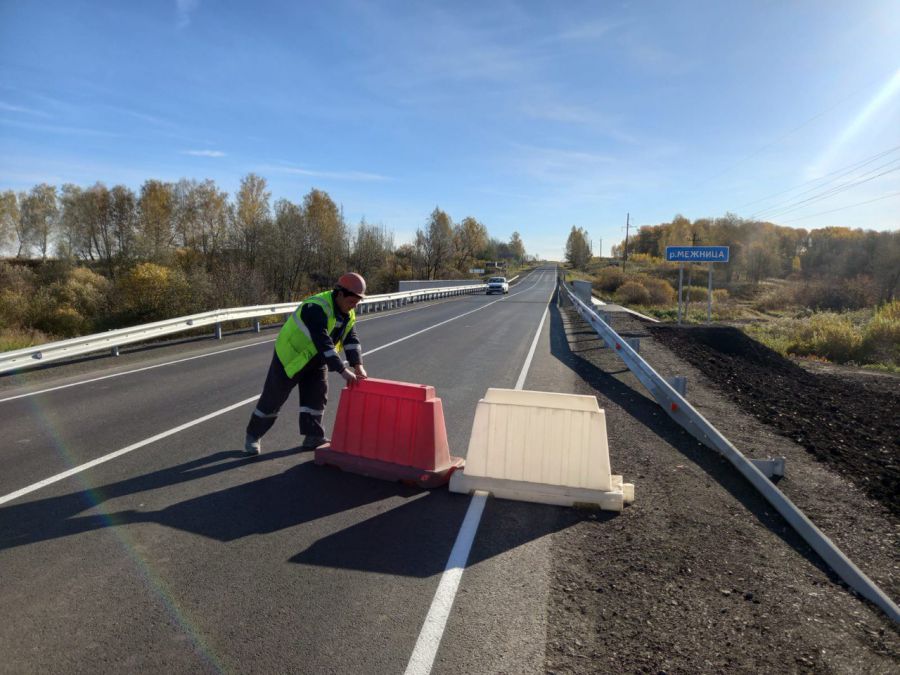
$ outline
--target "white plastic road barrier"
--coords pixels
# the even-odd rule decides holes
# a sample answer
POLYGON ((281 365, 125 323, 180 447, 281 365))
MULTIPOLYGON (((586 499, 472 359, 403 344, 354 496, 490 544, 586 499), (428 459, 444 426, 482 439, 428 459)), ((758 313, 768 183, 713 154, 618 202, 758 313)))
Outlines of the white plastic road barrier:
POLYGON ((619 511, 634 499, 634 486, 623 482, 622 477, 611 473, 604 411, 600 409, 594 396, 490 388, 477 407, 464 470, 455 472, 451 478, 449 489, 454 492, 470 493, 476 490, 490 491, 495 497, 566 506, 595 506, 605 510, 619 511))

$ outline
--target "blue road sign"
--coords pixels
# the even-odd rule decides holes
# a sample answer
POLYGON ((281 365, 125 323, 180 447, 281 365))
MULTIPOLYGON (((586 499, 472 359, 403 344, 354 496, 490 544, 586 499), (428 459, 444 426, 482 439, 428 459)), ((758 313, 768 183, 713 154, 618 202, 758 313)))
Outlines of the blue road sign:
POLYGON ((729 260, 729 246, 670 246, 666 248, 666 260, 677 262, 692 262, 696 263, 713 262, 723 262, 727 263, 729 260))

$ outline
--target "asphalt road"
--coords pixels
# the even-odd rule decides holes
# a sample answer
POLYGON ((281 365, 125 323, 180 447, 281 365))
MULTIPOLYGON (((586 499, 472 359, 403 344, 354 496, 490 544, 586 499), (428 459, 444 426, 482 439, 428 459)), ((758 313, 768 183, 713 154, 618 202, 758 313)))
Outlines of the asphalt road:
MULTIPOLYGON (((0 379, 0 615, 0 672, 239 672, 404 673, 471 499, 442 489, 425 491, 315 466, 310 452, 299 451, 295 396, 290 399, 256 459, 242 456, 244 428, 262 384, 273 349, 274 330, 216 340, 194 341, 0 379), (126 448, 122 455, 46 485, 41 481, 126 448)), ((549 267, 522 278, 506 296, 468 296, 362 317, 359 327, 369 376, 433 385, 442 400, 451 452, 465 457, 475 406, 489 386, 514 388, 554 288, 555 271, 549 267)), ((431 672, 542 672, 549 564, 548 538, 558 517, 554 507, 488 500, 431 672)), ((551 356, 545 322, 524 388, 570 392, 575 375, 551 356)), ((333 376, 325 426, 332 427, 342 381, 333 376)))

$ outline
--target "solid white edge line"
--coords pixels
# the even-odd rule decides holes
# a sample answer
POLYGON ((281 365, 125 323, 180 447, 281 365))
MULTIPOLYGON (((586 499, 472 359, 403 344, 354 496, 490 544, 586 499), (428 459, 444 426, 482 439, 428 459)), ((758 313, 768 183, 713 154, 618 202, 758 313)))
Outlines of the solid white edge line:
POLYGON ((131 445, 80 465, 4 496, 0 497, 0 505, 86 470, 126 454, 147 445, 172 435, 257 400, 260 396, 257 395, 213 412, 131 445))
MULTIPOLYGON (((489 493, 485 491, 475 490, 473 496, 444 571, 404 675, 429 675, 441 641, 469 555, 489 493)), ((515 388, 520 391, 526 378, 549 308, 549 303, 552 298, 552 291, 548 301, 515 388)))
POLYGON ((269 343, 275 341, 274 338, 265 340, 202 354, 135 369, 89 379, 39 390, 5 398, 0 398, 1 403, 31 396, 104 380, 172 365, 246 348, 269 343))
POLYGON ((442 638, 445 626, 455 599, 455 595, 469 556, 485 505, 488 493, 483 491, 475 491, 458 534, 412 654, 405 671, 405 675, 426 675, 430 672, 442 638))
POLYGON ((549 304, 545 309, 534 337, 528 354, 515 386, 515 390, 520 390, 522 389, 529 370, 544 323, 549 311, 549 304))

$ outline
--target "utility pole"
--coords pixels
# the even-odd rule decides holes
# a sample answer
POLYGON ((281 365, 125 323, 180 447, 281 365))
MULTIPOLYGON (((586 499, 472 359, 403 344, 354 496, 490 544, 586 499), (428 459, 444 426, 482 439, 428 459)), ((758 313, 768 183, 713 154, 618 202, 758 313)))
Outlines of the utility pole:
POLYGON ((627 261, 627 255, 628 251, 627 251, 629 235, 630 217, 630 213, 627 213, 626 220, 626 236, 624 250, 624 258, 623 262, 627 261))

